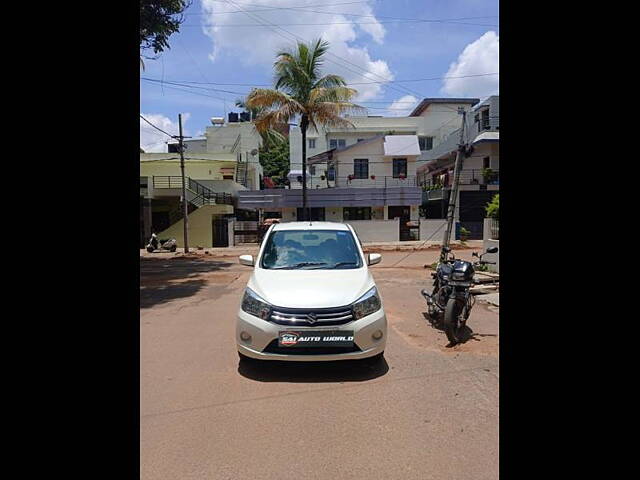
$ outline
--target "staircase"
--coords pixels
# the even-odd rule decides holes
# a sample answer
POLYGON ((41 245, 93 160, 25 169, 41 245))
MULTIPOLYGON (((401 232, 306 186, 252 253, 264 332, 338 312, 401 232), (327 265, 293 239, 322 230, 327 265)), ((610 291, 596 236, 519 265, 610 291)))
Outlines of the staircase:
POLYGON ((238 152, 237 155, 236 172, 235 177, 237 182, 247 188, 247 179, 248 165, 248 161, 242 161, 242 156, 241 152, 238 152))
MULTIPOLYGON (((215 192, 204 185, 188 177, 185 177, 185 191, 187 200, 193 207, 198 208, 204 205, 209 205, 224 204, 233 205, 233 199, 231 194, 215 192)), ((182 177, 178 176, 153 176, 153 188, 157 190, 164 189, 182 189, 182 177)), ((169 216, 170 226, 183 218, 183 209, 181 205, 179 208, 169 212, 169 216)))

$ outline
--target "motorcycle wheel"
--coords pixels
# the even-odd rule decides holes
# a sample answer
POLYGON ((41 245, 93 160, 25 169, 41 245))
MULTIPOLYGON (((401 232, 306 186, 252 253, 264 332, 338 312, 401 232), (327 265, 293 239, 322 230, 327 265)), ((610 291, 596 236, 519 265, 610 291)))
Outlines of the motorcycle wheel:
POLYGON ((447 303, 444 316, 444 328, 447 338, 451 344, 456 344, 460 342, 462 329, 464 328, 465 322, 462 317, 463 303, 457 300, 452 298, 447 303))
POLYGON ((176 252, 177 246, 175 246, 175 245, 171 247, 170 251, 172 252, 176 252))
POLYGON ((155 250, 151 247, 147 247, 147 249, 146 249, 148 253, 153 253, 154 251, 155 250))

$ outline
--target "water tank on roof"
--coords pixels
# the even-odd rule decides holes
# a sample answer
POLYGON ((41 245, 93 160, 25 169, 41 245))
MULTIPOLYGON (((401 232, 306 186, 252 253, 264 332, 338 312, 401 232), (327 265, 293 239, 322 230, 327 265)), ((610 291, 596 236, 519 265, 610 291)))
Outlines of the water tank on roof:
POLYGON ((243 122, 249 122, 250 120, 250 113, 248 112, 244 112, 240 113, 240 121, 243 122))
POLYGON ((234 112, 230 112, 228 115, 228 122, 230 123, 234 123, 238 122, 238 113, 234 112))
POLYGON ((212 125, 223 125, 224 123, 224 117, 211 117, 210 122, 211 120, 212 125))

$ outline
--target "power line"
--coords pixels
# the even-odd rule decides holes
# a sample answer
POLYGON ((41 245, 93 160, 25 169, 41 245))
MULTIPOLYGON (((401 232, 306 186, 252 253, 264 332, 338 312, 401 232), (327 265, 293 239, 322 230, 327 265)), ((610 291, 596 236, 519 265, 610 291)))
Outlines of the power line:
POLYGON ((153 79, 145 77, 139 77, 143 80, 156 83, 173 85, 182 86, 190 88, 221 92, 225 93, 242 95, 246 95, 250 92, 241 92, 231 91, 220 89, 202 87, 194 86, 184 83, 163 80, 153 79))
MULTIPOLYGON (((478 19, 487 18, 496 18, 499 16, 486 16, 466 17, 447 19, 428 19, 418 18, 396 17, 381 15, 364 14, 348 12, 321 11, 308 9, 313 5, 305 5, 307 6, 285 7, 270 7, 261 9, 249 10, 240 10, 217 12, 210 12, 192 15, 206 16, 213 15, 222 15, 226 14, 267 11, 280 10, 289 10, 323 14, 328 15, 338 15, 373 18, 385 18, 391 20, 395 20, 417 22, 431 22, 454 23, 458 20, 478 19)), ((321 6, 331 6, 331 4, 326 4, 321 6)), ((351 3, 361 3, 359 2, 348 2, 351 3)), ((499 26, 497 25, 486 25, 489 26, 499 26)), ((375 23, 384 23, 382 22, 372 22, 375 23)), ((332 4, 336 6, 341 4, 332 4)))
MULTIPOLYGON (((449 79, 453 79, 477 77, 496 75, 499 75, 499 72, 493 72, 491 73, 476 74, 470 75, 436 77, 412 79, 398 80, 393 80, 394 83, 429 81, 449 79)), ((171 82, 187 84, 208 84, 212 85, 235 86, 264 87, 271 87, 272 84, 237 83, 207 82, 187 81, 181 80, 170 80, 171 82)), ((359 82, 347 83, 348 86, 373 84, 380 83, 386 83, 390 81, 386 80, 384 81, 359 82)), ((161 81, 157 79, 150 79, 148 80, 161 81)), ((169 80, 162 80, 167 82, 169 80)))
MULTIPOLYGON (((153 84, 181 86, 187 88, 204 90, 209 91, 222 92, 232 94, 241 95, 245 96, 251 92, 243 92, 231 91, 220 89, 200 87, 178 82, 165 81, 143 77, 140 78, 143 80, 153 82, 153 84)), ((390 100, 388 101, 359 101, 358 104, 368 104, 372 103, 389 105, 394 104, 402 104, 417 105, 420 101, 404 101, 390 100)), ((386 110, 389 108, 377 107, 371 107, 366 106, 363 108, 371 109, 386 110)), ((399 111, 408 110, 412 110, 414 107, 408 107, 395 109, 399 111)), ((178 90, 196 94, 199 92, 191 92, 190 90, 179 89, 178 90)), ((442 106, 449 111, 454 111, 452 107, 442 106)), ((432 109, 431 112, 435 112, 439 110, 432 109)), ((211 97, 215 99, 219 97, 211 97)), ((440 112, 444 112, 444 110, 440 110, 440 112)))
MULTIPOLYGON (((401 87, 404 91, 397 88, 392 85, 392 81, 385 79, 381 76, 365 69, 359 66, 328 51, 326 55, 334 57, 345 63, 353 65, 360 70, 364 71, 366 74, 373 75, 381 79, 387 80, 389 83, 389 87, 403 93, 407 92, 413 94, 417 93, 418 95, 423 96, 423 95, 402 86, 401 87)), ((265 22, 285 32, 289 35, 300 41, 306 41, 303 38, 296 35, 281 27, 277 26, 257 15, 245 12, 246 15, 255 20, 265 22)), ((357 72, 350 68, 332 61, 332 62, 345 69, 353 72, 365 78, 365 75, 357 72)), ((270 28, 275 33, 284 38, 290 40, 280 33, 270 28)), ((230 0, 226 0, 230 3, 237 6, 230 0)))
POLYGON ((148 120, 141 114, 140 113, 140 118, 142 119, 151 126, 156 129, 168 136, 172 138, 175 138, 175 136, 168 133, 155 125, 148 120))
MULTIPOLYGON (((313 7, 326 7, 330 6, 354 4, 368 3, 368 0, 361 0, 357 1, 345 2, 330 4, 320 4, 308 5, 293 7, 295 6, 273 7, 269 7, 265 5, 252 3, 238 2, 242 5, 263 7, 264 8, 253 10, 248 10, 253 12, 258 11, 265 11, 287 9, 303 9, 313 7)), ((242 13, 239 9, 235 11, 214 12, 200 13, 184 13, 183 16, 204 16, 212 14, 242 13)), ((226 3, 226 1, 222 0, 212 0, 221 3, 226 3)))
MULTIPOLYGON (((294 23, 272 24, 274 26, 316 26, 339 25, 366 25, 387 24, 410 23, 442 23, 462 25, 489 27, 499 27, 499 24, 481 24, 455 21, 433 20, 413 20, 408 19, 404 20, 393 20, 369 22, 333 22, 311 23, 294 23)), ((191 24, 181 25, 181 27, 187 27, 191 28, 200 27, 265 27, 269 25, 253 24, 224 24, 220 23, 216 24, 191 24)))

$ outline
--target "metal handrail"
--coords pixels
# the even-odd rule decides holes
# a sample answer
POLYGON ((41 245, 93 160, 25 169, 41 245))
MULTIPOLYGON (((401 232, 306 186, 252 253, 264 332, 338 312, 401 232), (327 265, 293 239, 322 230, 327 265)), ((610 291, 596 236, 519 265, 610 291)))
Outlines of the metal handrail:
MULTIPOLYGON (((194 180, 189 177, 185 177, 187 186, 185 187, 197 195, 190 202, 198 206, 206 204, 213 204, 212 199, 215 203, 224 204, 233 204, 232 195, 224 192, 222 193, 216 192, 194 180)), ((153 176, 153 182, 154 188, 182 188, 182 178, 179 176, 153 176)))
MULTIPOLYGON (((460 185, 472 185, 476 184, 483 185, 499 185, 499 170, 491 170, 490 175, 485 175, 485 169, 471 169, 467 170, 463 169, 460 173, 460 185)), ((434 186, 442 185, 442 188, 450 188, 453 180, 452 176, 450 174, 449 183, 443 185, 440 180, 433 180, 432 175, 428 174, 421 174, 419 177, 419 185, 426 189, 427 188, 434 186)))
MULTIPOLYGON (((418 187, 417 176, 413 175, 409 176, 401 177, 373 175, 373 179, 371 175, 365 178, 358 178, 347 176, 341 176, 337 177, 333 180, 328 180, 328 186, 336 188, 376 188, 399 187, 418 187)), ((318 184, 325 188, 327 187, 327 182, 326 177, 323 181, 319 176, 307 176, 308 183, 312 185, 318 184)), ((295 185, 296 180, 292 180, 292 185, 295 185)), ((299 181, 298 186, 303 185, 299 181)))

